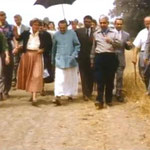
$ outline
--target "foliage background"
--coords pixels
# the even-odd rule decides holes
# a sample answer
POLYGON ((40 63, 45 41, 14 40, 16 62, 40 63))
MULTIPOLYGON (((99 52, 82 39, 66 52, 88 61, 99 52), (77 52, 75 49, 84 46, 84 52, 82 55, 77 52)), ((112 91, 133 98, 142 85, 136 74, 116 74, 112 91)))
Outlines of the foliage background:
POLYGON ((146 16, 150 15, 150 0, 115 0, 113 4, 114 4, 114 8, 111 10, 110 11, 110 16, 113 17, 119 16, 123 17, 124 21, 125 29, 126 30, 130 33, 132 37, 135 37, 139 31, 143 28, 144 28, 143 19, 146 16))

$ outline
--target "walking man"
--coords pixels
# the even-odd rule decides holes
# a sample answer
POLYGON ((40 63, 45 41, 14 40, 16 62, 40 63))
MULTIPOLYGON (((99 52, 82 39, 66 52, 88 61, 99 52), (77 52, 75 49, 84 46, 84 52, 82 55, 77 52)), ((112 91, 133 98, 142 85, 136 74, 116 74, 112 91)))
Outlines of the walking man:
MULTIPOLYGON (((18 34, 20 35, 22 33, 27 30, 29 30, 29 27, 28 27, 23 24, 22 23, 22 17, 18 14, 14 16, 14 20, 16 24, 18 34)), ((16 85, 16 79, 17 71, 20 59, 22 52, 21 53, 19 49, 19 51, 16 55, 15 53, 13 59, 14 57, 14 64, 13 73, 13 77, 12 82, 13 80, 12 86, 15 87, 16 85)), ((18 43, 14 38, 15 43, 14 41, 15 45, 15 48, 22 48, 22 43, 20 42, 18 43)))
POLYGON ((144 18, 144 22, 145 28, 140 31, 137 35, 133 43, 135 47, 134 50, 132 63, 135 65, 137 64, 137 56, 139 51, 139 60, 138 65, 139 69, 139 73, 142 79, 145 84, 146 90, 147 90, 146 94, 149 95, 150 95, 150 86, 149 79, 144 75, 145 69, 144 57, 146 42, 148 37, 148 33, 150 24, 150 16, 148 16, 144 18))
POLYGON ((125 50, 130 50, 132 47, 132 43, 130 41, 130 37, 129 33, 125 32, 122 28, 123 28, 123 19, 121 18, 117 18, 115 21, 114 26, 115 24, 116 31, 118 35, 118 38, 121 42, 121 46, 120 48, 116 50, 116 54, 118 58, 119 64, 118 69, 117 67, 116 78, 115 88, 116 92, 115 90, 116 94, 115 92, 116 97, 119 102, 123 102, 124 100, 124 98, 122 94, 123 82, 123 75, 126 63, 125 60, 125 50))
POLYGON ((80 50, 80 44, 77 37, 75 32, 72 30, 67 30, 67 23, 65 20, 61 20, 58 24, 59 28, 59 31, 54 34, 54 39, 52 51, 52 64, 54 64, 56 66, 55 71, 55 85, 54 89, 56 104, 59 105, 61 104, 60 100, 61 96, 68 96, 68 99, 72 99, 74 97, 73 96, 77 95, 78 91, 78 64, 76 60, 77 56, 78 58, 78 53, 80 50))
POLYGON ((99 109, 103 108, 104 102, 104 93, 105 95, 105 101, 107 105, 112 106, 112 91, 114 87, 114 79, 115 75, 118 65, 118 61, 117 57, 115 53, 116 48, 118 48, 120 47, 120 43, 118 39, 117 40, 117 36, 116 32, 108 27, 109 23, 109 20, 107 16, 101 15, 99 21, 100 25, 101 29, 100 29, 94 33, 94 37, 95 43, 96 46, 94 50, 95 58, 94 66, 95 76, 97 84, 97 96, 95 104, 96 108, 99 109))
POLYGON ((93 32, 91 27, 92 23, 92 17, 90 16, 85 16, 84 19, 84 27, 82 28, 77 29, 76 31, 79 41, 81 45, 81 46, 78 59, 80 75, 81 78, 82 90, 84 100, 89 100, 92 94, 93 88, 93 74, 90 61, 90 57, 93 41, 93 32))
POLYGON ((8 23, 6 20, 6 13, 2 11, 0 11, 0 20, 1 24, 0 26, 0 30, 5 36, 7 41, 9 53, 10 59, 10 63, 8 65, 4 65, 4 95, 5 99, 9 97, 9 92, 11 88, 12 79, 13 69, 13 56, 12 52, 13 48, 13 36, 14 38, 13 31, 13 26, 9 24, 8 23))
POLYGON ((9 64, 9 57, 8 46, 7 41, 4 35, 2 35, 4 34, 0 32, 0 100, 3 100, 4 88, 4 71, 3 73, 4 69, 3 71, 4 67, 4 64, 7 65, 9 64))

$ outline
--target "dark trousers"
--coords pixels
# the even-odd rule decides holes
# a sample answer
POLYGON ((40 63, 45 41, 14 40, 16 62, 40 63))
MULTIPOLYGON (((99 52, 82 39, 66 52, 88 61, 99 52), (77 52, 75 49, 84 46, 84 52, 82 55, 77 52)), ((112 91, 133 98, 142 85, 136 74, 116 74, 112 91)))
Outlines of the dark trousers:
POLYGON ((109 52, 105 53, 96 54, 95 59, 94 69, 95 73, 95 77, 97 84, 97 91, 98 93, 97 98, 96 100, 102 103, 104 102, 103 98, 105 93, 105 99, 106 103, 108 103, 112 101, 112 91, 114 87, 114 81, 115 73, 117 69, 118 65, 118 60, 115 54, 113 53, 107 53, 109 52))
POLYGON ((49 74, 50 75, 46 78, 44 78, 44 83, 50 83, 54 81, 54 71, 55 73, 54 68, 51 63, 51 56, 49 54, 45 54, 43 55, 44 63, 44 69, 48 69, 47 70, 49 74))
POLYGON ((79 68, 81 80, 82 88, 83 97, 84 96, 90 97, 92 95, 93 87, 93 70, 92 70, 90 62, 90 57, 89 59, 82 61, 81 59, 79 62, 79 68))
POLYGON ((13 73, 13 67, 14 65, 13 60, 13 56, 11 52, 10 53, 10 62, 7 66, 5 63, 4 68, 4 94, 8 94, 11 88, 12 79, 13 73))
POLYGON ((122 95, 123 83, 123 75, 125 67, 123 66, 119 66, 116 72, 116 96, 121 96, 122 95))
POLYGON ((20 53, 15 54, 13 57, 14 64, 13 71, 13 76, 12 80, 14 83, 15 84, 16 84, 16 80, 17 72, 20 60, 22 53, 18 52, 20 53))
POLYGON ((4 64, 4 58, 6 56, 2 53, 0 53, 0 93, 3 93, 4 89, 4 76, 3 72, 4 64))

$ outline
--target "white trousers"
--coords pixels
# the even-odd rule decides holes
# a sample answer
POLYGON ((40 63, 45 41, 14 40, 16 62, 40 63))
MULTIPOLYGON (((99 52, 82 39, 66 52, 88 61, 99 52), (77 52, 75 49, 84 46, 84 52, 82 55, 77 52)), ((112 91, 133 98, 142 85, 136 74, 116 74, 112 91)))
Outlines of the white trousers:
POLYGON ((78 93, 78 67, 69 68, 65 69, 61 69, 56 67, 55 72, 55 76, 54 91, 55 96, 76 96, 78 93))

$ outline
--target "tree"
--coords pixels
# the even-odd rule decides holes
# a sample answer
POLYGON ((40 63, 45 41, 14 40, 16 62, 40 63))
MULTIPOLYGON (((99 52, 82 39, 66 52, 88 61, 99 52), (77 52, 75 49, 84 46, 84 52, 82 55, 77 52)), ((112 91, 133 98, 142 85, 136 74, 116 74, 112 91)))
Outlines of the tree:
POLYGON ((125 29, 130 33, 132 37, 135 37, 140 30, 145 27, 144 26, 143 21, 144 17, 150 15, 150 0, 115 0, 114 3, 115 8, 110 11, 110 15, 111 17, 122 16, 123 20, 124 18, 125 29))

